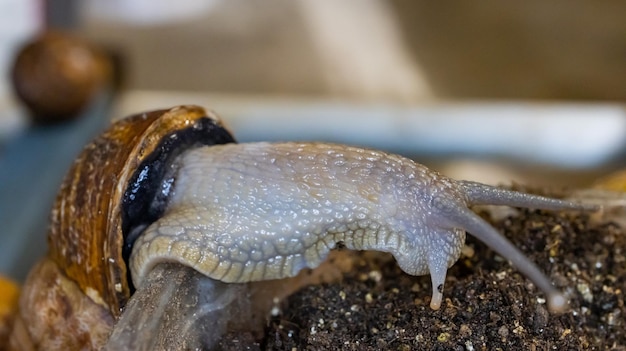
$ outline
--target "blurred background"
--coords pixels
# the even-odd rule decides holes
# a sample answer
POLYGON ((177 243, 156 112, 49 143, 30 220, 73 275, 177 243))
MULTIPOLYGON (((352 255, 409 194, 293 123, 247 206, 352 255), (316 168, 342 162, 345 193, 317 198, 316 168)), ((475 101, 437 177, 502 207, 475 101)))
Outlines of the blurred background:
POLYGON ((174 9, 171 2, 142 0, 108 1, 90 0, 82 3, 76 23, 82 35, 96 42, 108 43, 122 52, 128 65, 128 88, 298 95, 414 103, 433 98, 624 100, 626 96, 626 36, 625 5, 617 1, 599 4, 585 1, 559 2, 528 1, 514 4, 486 1, 475 4, 460 2, 454 5, 425 1, 310 1, 270 0, 257 5, 248 1, 191 0, 177 1, 174 9))
MULTIPOLYGON (((0 245, 8 254, 0 254, 0 272, 21 278, 29 260, 19 261, 18 257, 37 257, 45 248, 26 246, 24 238, 43 236, 52 198, 66 169, 81 147, 112 120, 132 113, 186 103, 201 104, 220 113, 240 141, 269 140, 325 140, 379 148, 413 157, 451 176, 498 184, 525 183, 540 186, 563 187, 588 187, 597 177, 624 166, 626 137, 626 3, 619 1, 592 2, 588 1, 456 2, 357 0, 271 0, 260 2, 237 0, 73 0, 0 0, 0 67, 3 77, 0 83, 0 222, 9 223, 0 235, 0 245), (112 79, 103 84, 72 122, 42 125, 15 95, 11 74, 16 56, 25 43, 48 29, 60 29, 102 50, 112 62, 112 79)), ((35 84, 39 77, 26 80, 35 84)))

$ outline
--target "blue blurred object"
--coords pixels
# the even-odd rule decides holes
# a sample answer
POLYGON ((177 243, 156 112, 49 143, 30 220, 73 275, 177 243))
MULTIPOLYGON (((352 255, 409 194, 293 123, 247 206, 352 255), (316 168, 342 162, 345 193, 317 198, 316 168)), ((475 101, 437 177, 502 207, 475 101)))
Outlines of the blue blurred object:
POLYGON ((24 279, 34 263, 44 255, 47 249, 46 235, 49 216, 57 191, 67 170, 75 158, 85 145, 109 123, 110 97, 102 94, 82 116, 70 122, 49 126, 28 128, 20 135, 5 144, 0 155, 0 221, 2 228, 0 232, 0 272, 20 281, 24 279))

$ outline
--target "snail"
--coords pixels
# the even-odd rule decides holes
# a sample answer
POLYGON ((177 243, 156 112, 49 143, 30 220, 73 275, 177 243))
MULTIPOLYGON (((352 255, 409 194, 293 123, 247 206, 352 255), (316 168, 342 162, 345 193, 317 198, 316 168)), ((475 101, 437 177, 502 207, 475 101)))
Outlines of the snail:
POLYGON ((595 206, 512 191, 474 182, 453 180, 399 155, 345 145, 295 142, 237 144, 218 116, 197 106, 179 106, 171 109, 139 114, 114 123, 110 129, 85 148, 68 173, 52 210, 49 234, 49 255, 33 269, 23 289, 12 344, 26 343, 32 349, 99 349, 112 339, 125 340, 120 334, 138 339, 137 324, 117 322, 143 313, 136 303, 150 286, 167 274, 170 265, 192 268, 198 279, 206 279, 202 289, 225 296, 242 283, 292 277, 305 267, 315 268, 337 244, 352 249, 391 252, 404 272, 414 275, 431 274, 433 292, 430 307, 440 309, 447 269, 459 258, 467 230, 511 262, 546 294, 551 311, 562 311, 568 302, 533 263, 468 206, 484 204, 517 206, 556 210, 595 210, 595 206), (71 327, 75 331, 69 335, 62 330, 71 327))

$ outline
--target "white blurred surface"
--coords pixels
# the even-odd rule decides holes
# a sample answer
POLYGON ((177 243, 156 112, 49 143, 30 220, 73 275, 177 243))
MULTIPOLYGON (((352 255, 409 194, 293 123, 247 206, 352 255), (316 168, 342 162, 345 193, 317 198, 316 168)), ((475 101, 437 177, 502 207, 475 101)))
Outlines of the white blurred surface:
POLYGON ((321 100, 272 97, 148 91, 130 91, 121 95, 113 114, 117 118, 135 113, 182 104, 197 104, 216 111, 232 129, 239 141, 276 140, 317 140, 355 144, 409 154, 492 156, 569 168, 588 168, 600 166, 618 156, 626 143, 626 107, 617 104, 505 102, 440 102, 408 106, 373 103, 355 103, 321 100))
POLYGON ((10 87, 8 79, 9 68, 12 62, 15 52, 21 45, 23 41, 27 39, 37 31, 41 26, 43 22, 42 6, 40 1, 32 0, 0 0, 0 73, 2 78, 0 81, 0 96, 4 96, 10 91, 10 87))
POLYGON ((23 119, 20 111, 12 94, 12 89, 10 81, 10 69, 16 52, 24 42, 40 29, 43 22, 43 15, 42 2, 35 0, 0 0, 0 121, 0 148, 1 150, 2 140, 6 139, 24 127, 25 123, 23 119))
POLYGON ((204 15, 212 9, 219 0, 178 0, 174 1, 166 0, 110 0, 106 1, 98 0, 87 0, 80 3, 83 17, 87 21, 109 21, 115 23, 122 23, 134 26, 149 25, 159 25, 182 21, 204 15))

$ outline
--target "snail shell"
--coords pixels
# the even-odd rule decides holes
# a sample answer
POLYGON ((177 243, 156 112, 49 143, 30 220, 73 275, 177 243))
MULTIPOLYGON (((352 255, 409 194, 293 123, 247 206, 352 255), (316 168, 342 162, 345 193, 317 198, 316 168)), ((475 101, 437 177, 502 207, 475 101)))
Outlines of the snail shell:
MULTIPOLYGON (((235 142, 216 115, 195 106, 184 106, 135 115, 117 122, 84 149, 69 171, 61 187, 52 211, 48 237, 49 255, 29 274, 20 302, 21 320, 17 322, 16 329, 27 329, 32 343, 43 349, 48 345, 67 345, 67 349, 100 348, 111 327, 129 298, 133 289, 128 276, 125 247, 130 247, 129 230, 145 221, 152 221, 163 209, 147 198, 160 196, 152 181, 162 175, 169 161, 188 147, 235 142), (76 335, 66 332, 73 329, 76 335)), ((22 338, 20 348, 28 342, 22 338)))
POLYGON ((104 303, 116 316, 130 295, 131 288, 127 278, 128 272, 124 258, 125 237, 132 226, 137 225, 134 221, 153 221, 164 208, 146 208, 150 202, 146 197, 157 196, 152 179, 158 177, 155 173, 164 172, 169 158, 173 158, 187 146, 234 142, 233 138, 222 128, 218 118, 214 116, 208 117, 203 109, 195 107, 185 107, 166 111, 156 111, 131 117, 117 123, 85 149, 74 164, 62 186, 52 214, 49 237, 50 257, 69 278, 77 282, 82 291, 86 291, 94 301, 104 303), (132 194, 126 194, 127 186, 132 183, 132 194))

